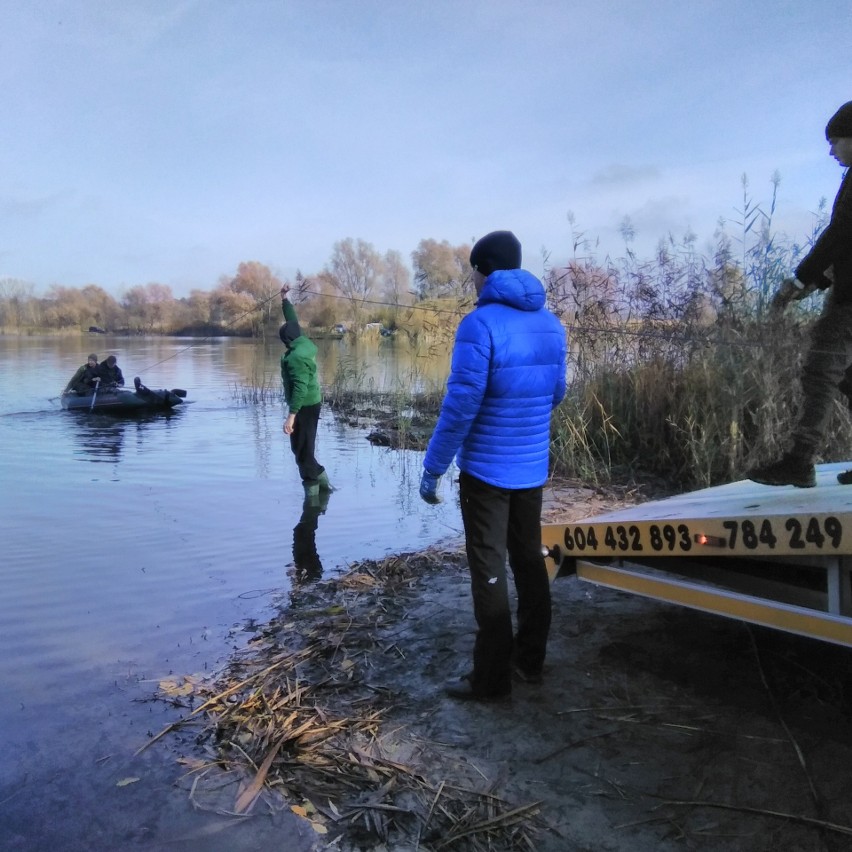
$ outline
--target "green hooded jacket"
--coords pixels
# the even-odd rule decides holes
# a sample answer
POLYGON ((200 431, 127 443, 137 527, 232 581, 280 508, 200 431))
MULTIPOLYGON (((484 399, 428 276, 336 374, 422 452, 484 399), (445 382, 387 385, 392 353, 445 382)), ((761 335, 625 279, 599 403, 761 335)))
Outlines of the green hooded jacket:
MULTIPOLYGON (((280 359, 281 374, 285 397, 290 413, 296 414, 303 407, 317 404, 322 401, 322 395, 317 375, 317 365, 316 360, 317 346, 308 338, 300 334, 292 340, 280 359)), ((285 322, 299 323, 294 307, 288 300, 283 300, 282 306, 285 322)))

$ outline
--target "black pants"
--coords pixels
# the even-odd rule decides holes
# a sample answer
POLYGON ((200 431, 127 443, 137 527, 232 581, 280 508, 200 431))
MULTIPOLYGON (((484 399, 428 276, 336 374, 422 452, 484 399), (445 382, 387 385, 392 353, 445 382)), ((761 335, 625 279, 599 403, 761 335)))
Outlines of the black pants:
POLYGON ((290 436, 290 443, 302 481, 307 484, 315 483, 325 468, 315 459, 316 436, 320 411, 321 403, 301 408, 296 414, 295 419, 294 430, 290 436))
POLYGON ((837 303, 833 286, 825 298, 822 314, 812 329, 810 347, 803 366, 802 377, 802 399, 798 421, 793 436, 793 452, 809 461, 813 461, 823 445, 824 435, 832 405, 837 396, 837 390, 852 359, 852 303, 837 303))
POLYGON ((478 628, 474 650, 474 665, 471 680, 474 692, 484 695, 499 695, 511 691, 511 667, 513 651, 517 665, 528 672, 540 672, 544 661, 551 620, 550 582, 541 550, 541 522, 542 488, 511 490, 491 486, 463 472, 460 477, 460 495, 475 616, 478 628), (506 567, 507 552, 517 592, 517 636, 513 637, 506 567))

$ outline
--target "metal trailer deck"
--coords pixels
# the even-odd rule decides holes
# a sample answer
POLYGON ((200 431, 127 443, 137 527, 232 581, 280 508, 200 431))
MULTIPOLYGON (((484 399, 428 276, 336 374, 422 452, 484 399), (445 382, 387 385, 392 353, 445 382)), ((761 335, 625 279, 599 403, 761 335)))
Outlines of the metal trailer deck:
POLYGON ((765 486, 746 480, 654 501, 571 523, 543 525, 542 533, 552 577, 575 573, 584 581, 704 611, 852 647, 852 486, 837 484, 836 474, 851 467, 852 462, 817 466, 817 487, 806 489, 765 486))

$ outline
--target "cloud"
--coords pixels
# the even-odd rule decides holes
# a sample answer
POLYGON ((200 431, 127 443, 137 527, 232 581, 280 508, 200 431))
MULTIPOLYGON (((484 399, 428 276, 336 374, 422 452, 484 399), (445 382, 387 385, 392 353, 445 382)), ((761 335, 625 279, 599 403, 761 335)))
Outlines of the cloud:
POLYGON ((657 167, 648 165, 644 166, 631 166, 623 164, 614 163, 608 165, 594 173, 589 181, 592 185, 613 186, 626 186, 659 179, 661 174, 657 167))
POLYGON ((34 219, 57 209, 73 195, 70 191, 58 191, 47 195, 27 197, 0 196, 0 216, 14 218, 34 219))

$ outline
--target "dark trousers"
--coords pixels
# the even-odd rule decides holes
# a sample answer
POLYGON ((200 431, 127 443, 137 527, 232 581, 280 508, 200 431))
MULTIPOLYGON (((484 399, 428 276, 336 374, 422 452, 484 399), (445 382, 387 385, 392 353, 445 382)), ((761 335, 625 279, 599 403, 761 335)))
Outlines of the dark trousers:
POLYGON ((296 462, 302 481, 309 484, 315 483, 325 468, 315 459, 316 436, 320 411, 321 403, 303 407, 296 413, 294 429, 290 436, 291 449, 295 457, 296 462))
POLYGON ((551 620, 550 582, 541 550, 541 524, 542 488, 510 490, 491 486, 463 472, 459 479, 461 505, 475 616, 478 628, 474 649, 474 664, 471 682, 475 692, 484 695, 499 695, 510 691, 512 655, 520 668, 530 672, 540 672, 544 661, 551 620), (507 553, 517 592, 517 635, 513 636, 506 566, 507 553))
POLYGON ((833 287, 826 297, 822 313, 812 329, 809 351, 804 362, 802 374, 802 400, 797 427, 793 435, 793 452, 811 462, 822 448, 825 431, 832 404, 837 397, 837 391, 852 358, 852 304, 835 302, 833 287))

